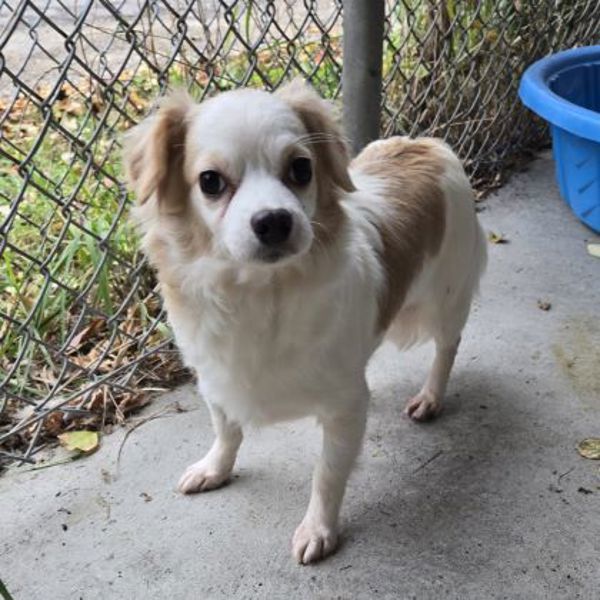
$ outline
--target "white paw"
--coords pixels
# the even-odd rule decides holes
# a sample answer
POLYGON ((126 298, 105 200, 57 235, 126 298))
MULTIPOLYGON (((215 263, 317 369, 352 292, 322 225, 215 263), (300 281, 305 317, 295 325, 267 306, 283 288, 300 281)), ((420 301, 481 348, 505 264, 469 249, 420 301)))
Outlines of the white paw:
POLYGON ((298 526, 293 537, 292 544, 292 554, 299 563, 303 564, 307 564, 321 560, 334 551, 337 545, 338 538, 336 530, 320 524, 308 524, 303 522, 298 526))
POLYGON ((416 421, 427 421, 436 417, 440 412, 442 408, 441 404, 433 393, 426 391, 422 391, 408 401, 404 412, 412 419, 416 421))
POLYGON ((186 494, 211 490, 219 487, 226 483, 229 477, 231 471, 226 469, 220 469, 213 462, 202 460, 189 466, 182 475, 178 483, 178 490, 182 493, 186 494))

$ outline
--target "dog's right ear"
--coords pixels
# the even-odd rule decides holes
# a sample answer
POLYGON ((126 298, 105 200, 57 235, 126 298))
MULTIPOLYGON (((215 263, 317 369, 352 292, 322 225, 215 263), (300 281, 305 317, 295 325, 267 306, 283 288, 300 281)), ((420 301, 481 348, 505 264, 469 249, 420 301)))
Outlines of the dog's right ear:
POLYGON ((189 119, 194 104, 191 98, 186 92, 178 91, 169 95, 162 100, 156 113, 148 118, 128 132, 125 139, 124 160, 125 169, 129 185, 134 192, 140 205, 144 203, 155 193, 160 205, 175 210, 184 206, 190 190, 184 176, 185 143, 189 119))

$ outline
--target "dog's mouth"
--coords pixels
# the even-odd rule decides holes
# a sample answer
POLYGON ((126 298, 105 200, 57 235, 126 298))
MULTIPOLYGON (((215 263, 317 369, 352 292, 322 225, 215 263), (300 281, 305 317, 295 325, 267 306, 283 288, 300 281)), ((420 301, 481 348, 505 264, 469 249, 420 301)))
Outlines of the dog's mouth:
POLYGON ((274 264, 282 261, 286 258, 292 257, 295 253, 291 248, 270 248, 260 247, 256 255, 256 260, 260 262, 270 264, 274 264))

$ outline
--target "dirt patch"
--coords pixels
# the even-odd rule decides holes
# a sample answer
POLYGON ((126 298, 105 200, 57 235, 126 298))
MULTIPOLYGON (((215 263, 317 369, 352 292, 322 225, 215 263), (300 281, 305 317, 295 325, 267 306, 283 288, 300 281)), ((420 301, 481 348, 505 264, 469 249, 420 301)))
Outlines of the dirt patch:
POLYGON ((577 316, 566 321, 560 331, 558 340, 552 347, 557 363, 584 404, 600 410, 600 324, 597 319, 590 316, 577 316))

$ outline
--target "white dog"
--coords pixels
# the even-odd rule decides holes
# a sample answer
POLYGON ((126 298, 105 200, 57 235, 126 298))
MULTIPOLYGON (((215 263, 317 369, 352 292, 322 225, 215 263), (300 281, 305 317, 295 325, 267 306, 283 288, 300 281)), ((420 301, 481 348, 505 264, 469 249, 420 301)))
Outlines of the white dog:
POLYGON ((154 115, 130 133, 126 151, 127 174, 138 199, 136 212, 143 235, 144 250, 157 271, 168 314, 186 364, 198 371, 200 392, 210 408, 216 439, 204 458, 187 468, 178 485, 183 494, 213 489, 228 481, 242 440, 242 425, 316 416, 324 431, 322 455, 315 470, 309 507, 293 538, 293 554, 301 564, 318 560, 335 550, 338 534, 338 517, 347 480, 362 445, 369 395, 364 373, 368 360, 386 335, 402 348, 429 339, 435 340, 436 354, 431 371, 421 391, 407 402, 406 413, 414 420, 426 420, 438 414, 459 341, 486 259, 486 242, 475 213, 472 191, 459 161, 446 144, 434 139, 393 138, 370 144, 352 163, 328 104, 301 82, 294 82, 275 94, 248 89, 224 93, 197 106, 184 93, 169 96, 154 115))

